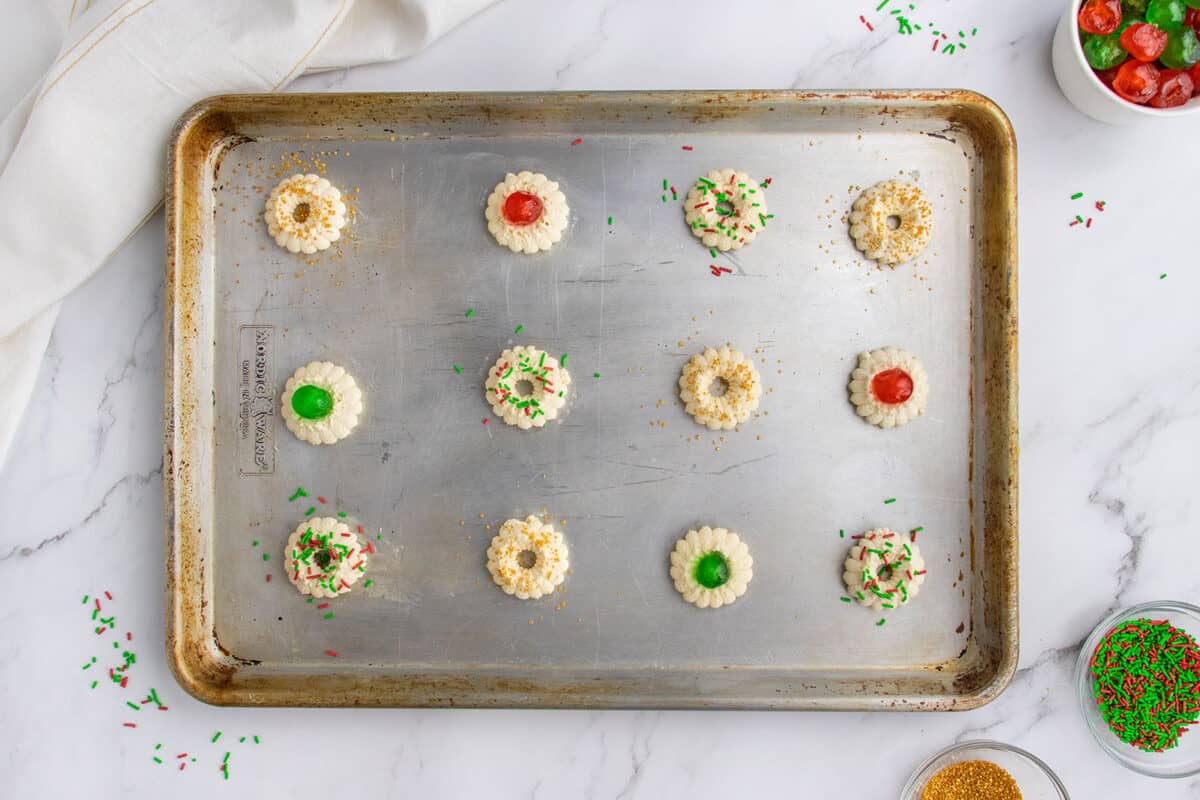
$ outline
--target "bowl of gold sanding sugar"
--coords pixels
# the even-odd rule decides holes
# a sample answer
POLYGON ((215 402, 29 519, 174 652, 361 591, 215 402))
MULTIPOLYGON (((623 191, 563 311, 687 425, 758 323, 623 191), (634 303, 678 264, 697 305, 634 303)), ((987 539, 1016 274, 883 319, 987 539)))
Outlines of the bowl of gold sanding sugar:
POLYGON ((1183 602, 1161 601, 1137 605, 1118 611, 1101 621, 1083 644, 1076 665, 1077 690, 1083 717, 1100 747, 1121 764, 1144 775, 1163 778, 1182 778, 1200 774, 1200 730, 1195 729, 1200 711, 1200 608, 1183 602))
POLYGON ((919 767, 903 789, 901 800, 1070 800, 1064 786, 1048 765, 1035 756, 1019 748, 998 742, 979 740, 954 745, 936 754, 919 767))

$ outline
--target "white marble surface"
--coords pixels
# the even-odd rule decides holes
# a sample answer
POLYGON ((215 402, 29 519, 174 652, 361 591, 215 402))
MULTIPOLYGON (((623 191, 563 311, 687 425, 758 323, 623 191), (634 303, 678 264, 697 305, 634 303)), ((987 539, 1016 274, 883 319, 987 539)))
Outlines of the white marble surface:
POLYGON ((1200 579, 1188 550, 1197 541, 1200 425, 1200 315, 1194 313, 1200 282, 1195 265, 1197 119, 1131 131, 1100 127, 1068 107, 1050 75, 1049 44, 1059 3, 917 1, 916 21, 978 31, 968 50, 949 57, 928 53, 928 39, 899 37, 871 2, 725 3, 697 0, 678 12, 664 3, 507 0, 408 62, 304 78, 295 89, 322 90, 867 87, 962 86, 995 98, 1013 119, 1020 146, 1022 453, 1022 668, 1007 693, 984 709, 962 714, 787 714, 783 713, 267 710, 215 709, 189 699, 171 682, 162 653, 163 518, 161 480, 163 234, 160 216, 133 237, 102 272, 65 303, 28 417, 0 477, 0 504, 10 520, 0 531, 0 691, 5 717, 3 797, 154 796, 166 790, 178 797, 331 795, 347 782, 362 797, 676 797, 705 795, 896 798, 906 776, 925 755, 954 741, 989 736, 1033 750, 1056 768, 1075 798, 1200 796, 1200 779, 1161 783, 1124 771, 1093 745, 1075 707, 1070 673, 1080 640, 1107 609, 1155 598, 1200 600, 1200 579), (93 692, 80 666, 97 650, 79 596, 111 588, 121 627, 135 634, 137 687, 157 686, 169 712, 133 711, 103 685, 93 692), (1091 230, 1068 228, 1074 190, 1110 203, 1091 230), (168 762, 185 750, 200 759, 183 772, 150 759, 159 741, 168 762), (216 766, 232 739, 231 780, 224 784, 216 766), (262 745, 236 744, 243 734, 259 734, 262 745), (858 21, 859 12, 880 23, 873 33, 858 21))

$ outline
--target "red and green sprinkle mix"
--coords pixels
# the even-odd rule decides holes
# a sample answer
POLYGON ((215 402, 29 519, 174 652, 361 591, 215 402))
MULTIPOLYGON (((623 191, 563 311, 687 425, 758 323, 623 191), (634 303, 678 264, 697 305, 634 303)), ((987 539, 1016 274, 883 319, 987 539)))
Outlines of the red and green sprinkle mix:
POLYGON ((1200 718, 1200 648, 1193 636, 1163 620, 1143 619, 1124 622, 1106 635, 1091 658, 1090 669, 1093 679, 1093 691, 1102 716, 1114 734, 1124 742, 1146 752, 1160 752, 1176 747, 1182 734, 1200 718))

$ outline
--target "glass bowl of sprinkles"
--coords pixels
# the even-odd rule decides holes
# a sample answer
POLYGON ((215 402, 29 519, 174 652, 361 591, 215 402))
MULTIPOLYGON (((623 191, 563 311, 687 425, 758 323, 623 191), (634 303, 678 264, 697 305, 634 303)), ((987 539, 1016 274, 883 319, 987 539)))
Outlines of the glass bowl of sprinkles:
POLYGON ((994 741, 977 740, 954 745, 934 755, 918 768, 903 789, 901 800, 1070 800, 1066 789, 1050 767, 1034 755, 1017 747, 994 741))
POLYGON ((1162 778, 1183 778, 1200 774, 1200 730, 1192 730, 1200 716, 1200 608, 1183 602, 1161 601, 1132 606, 1113 613, 1098 624, 1082 646, 1076 665, 1076 683, 1083 717, 1100 747, 1122 765, 1143 775, 1162 778))

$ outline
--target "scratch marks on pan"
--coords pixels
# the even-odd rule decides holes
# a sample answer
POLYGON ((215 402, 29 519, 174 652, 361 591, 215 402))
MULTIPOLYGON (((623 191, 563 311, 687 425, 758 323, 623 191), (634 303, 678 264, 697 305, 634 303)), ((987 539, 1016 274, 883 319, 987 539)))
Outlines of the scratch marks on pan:
MULTIPOLYGON (((605 277, 606 249, 608 230, 601 233, 600 260, 599 268, 600 274, 599 318, 597 337, 597 352, 596 367, 602 370, 604 316, 605 277)), ((602 191, 602 205, 604 215, 607 216, 608 209, 607 198, 607 171, 605 151, 601 147, 600 152, 602 191)))

